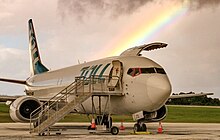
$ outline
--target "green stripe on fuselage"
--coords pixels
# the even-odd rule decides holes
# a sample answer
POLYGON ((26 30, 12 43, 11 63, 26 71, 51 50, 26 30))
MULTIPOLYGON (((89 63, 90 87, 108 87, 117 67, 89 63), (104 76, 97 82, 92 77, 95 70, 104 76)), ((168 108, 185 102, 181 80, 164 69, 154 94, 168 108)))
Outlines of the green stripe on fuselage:
POLYGON ((94 71, 98 65, 94 65, 96 66, 92 66, 91 70, 92 70, 90 73, 89 77, 91 77, 92 76, 94 71))
POLYGON ((94 77, 98 71, 103 64, 100 64, 95 70, 93 74, 94 77))
POLYGON ((109 65, 111 64, 109 62, 102 70, 100 74, 99 73, 99 78, 101 78, 109 65))

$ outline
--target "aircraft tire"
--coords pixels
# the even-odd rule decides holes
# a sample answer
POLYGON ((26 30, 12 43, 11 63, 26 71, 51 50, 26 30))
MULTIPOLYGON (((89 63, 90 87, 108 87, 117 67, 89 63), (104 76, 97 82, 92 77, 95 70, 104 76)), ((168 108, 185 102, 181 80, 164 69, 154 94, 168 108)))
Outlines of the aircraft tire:
POLYGON ((113 126, 111 129, 111 133, 112 135, 116 135, 120 132, 119 131, 118 127, 113 126))
POLYGON ((146 132, 147 129, 146 124, 143 123, 140 129, 141 129, 142 132, 146 132))
POLYGON ((140 132, 141 131, 141 127, 139 123, 136 123, 134 126, 133 131, 134 129, 134 134, 136 132, 140 132))

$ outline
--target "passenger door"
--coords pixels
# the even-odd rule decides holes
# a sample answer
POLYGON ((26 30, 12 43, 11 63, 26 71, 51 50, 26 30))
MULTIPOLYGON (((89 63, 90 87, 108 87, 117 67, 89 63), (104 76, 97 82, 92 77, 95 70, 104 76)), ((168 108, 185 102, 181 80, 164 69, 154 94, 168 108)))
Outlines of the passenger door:
POLYGON ((114 60, 112 61, 112 65, 113 65, 109 75, 110 79, 109 78, 108 86, 109 88, 113 88, 117 87, 117 83, 118 84, 120 88, 121 86, 121 82, 123 71, 123 69, 122 62, 121 62, 118 60, 114 60))

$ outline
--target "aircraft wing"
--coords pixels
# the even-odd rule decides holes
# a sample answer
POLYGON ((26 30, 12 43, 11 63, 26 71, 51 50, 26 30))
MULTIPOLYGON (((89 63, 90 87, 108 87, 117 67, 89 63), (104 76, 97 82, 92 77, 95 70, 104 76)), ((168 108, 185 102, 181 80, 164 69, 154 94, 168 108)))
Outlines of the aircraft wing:
POLYGON ((10 96, 4 95, 0 95, 0 102, 14 101, 15 100, 21 96, 10 96))
POLYGON ((168 98, 170 99, 183 98, 190 97, 194 97, 203 96, 210 95, 214 95, 214 93, 196 93, 194 94, 184 94, 172 95, 168 98))
POLYGON ((0 81, 5 82, 14 83, 18 84, 22 84, 26 85, 26 81, 24 80, 8 79, 9 78, 0 78, 0 81))
MULTIPOLYGON (((25 95, 17 96, 12 96, 4 95, 0 95, 0 102, 3 102, 12 101, 12 102, 18 98, 22 96, 23 96, 25 95)), ((38 98, 40 102, 47 102, 49 99, 50 98, 38 98)))
POLYGON ((120 56, 140 56, 140 53, 143 51, 149 51, 157 49, 163 48, 167 46, 167 44, 163 43, 159 43, 155 42, 157 43, 146 44, 139 46, 128 49, 121 53, 120 56))
MULTIPOLYGON (((13 83, 18 84, 26 85, 26 81, 24 80, 9 79, 7 78, 0 78, 0 81, 5 82, 13 83)), ((15 100, 21 96, 12 96, 4 95, 0 95, 0 102, 14 101, 15 100)))

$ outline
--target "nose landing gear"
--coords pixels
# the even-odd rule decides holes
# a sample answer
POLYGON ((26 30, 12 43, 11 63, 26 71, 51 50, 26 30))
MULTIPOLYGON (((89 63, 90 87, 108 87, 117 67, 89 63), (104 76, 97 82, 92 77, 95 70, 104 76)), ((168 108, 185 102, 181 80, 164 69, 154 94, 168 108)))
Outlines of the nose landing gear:
POLYGON ((139 132, 146 132, 147 131, 147 127, 145 123, 139 122, 138 122, 134 125, 133 129, 134 133, 139 132))

